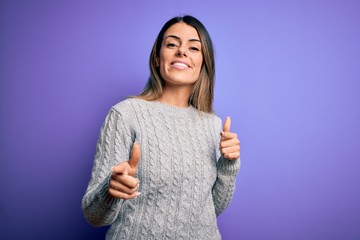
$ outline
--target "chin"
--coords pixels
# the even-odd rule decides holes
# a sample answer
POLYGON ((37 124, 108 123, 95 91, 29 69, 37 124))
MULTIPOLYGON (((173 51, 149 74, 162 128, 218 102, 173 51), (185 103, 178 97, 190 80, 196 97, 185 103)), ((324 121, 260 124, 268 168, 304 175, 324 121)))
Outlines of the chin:
POLYGON ((181 83, 186 84, 184 83, 191 84, 195 83, 197 79, 195 79, 191 76, 192 77, 184 75, 181 74, 180 76, 180 74, 176 76, 169 76, 166 78, 164 78, 166 81, 174 83, 179 83, 179 84, 181 83))
POLYGON ((190 80, 182 78, 183 79, 170 79, 166 80, 166 82, 171 83, 174 85, 191 85, 195 83, 197 81, 195 80, 190 80))

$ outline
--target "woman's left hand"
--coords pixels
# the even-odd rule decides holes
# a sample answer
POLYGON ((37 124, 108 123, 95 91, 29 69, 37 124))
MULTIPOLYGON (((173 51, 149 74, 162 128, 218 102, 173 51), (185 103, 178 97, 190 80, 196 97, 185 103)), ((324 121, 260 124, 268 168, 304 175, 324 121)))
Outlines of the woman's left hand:
POLYGON ((223 129, 223 130, 220 134, 221 138, 220 143, 220 149, 221 153, 226 159, 231 160, 235 160, 239 158, 240 156, 240 142, 236 133, 234 133, 230 132, 231 121, 230 117, 227 117, 224 124, 223 129))

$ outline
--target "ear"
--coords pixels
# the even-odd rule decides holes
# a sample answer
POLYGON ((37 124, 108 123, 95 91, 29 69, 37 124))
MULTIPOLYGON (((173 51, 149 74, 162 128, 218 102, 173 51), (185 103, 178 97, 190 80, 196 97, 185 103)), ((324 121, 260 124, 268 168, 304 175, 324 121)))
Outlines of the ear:
POLYGON ((158 67, 159 67, 159 59, 160 58, 156 57, 155 62, 156 63, 155 66, 158 67))

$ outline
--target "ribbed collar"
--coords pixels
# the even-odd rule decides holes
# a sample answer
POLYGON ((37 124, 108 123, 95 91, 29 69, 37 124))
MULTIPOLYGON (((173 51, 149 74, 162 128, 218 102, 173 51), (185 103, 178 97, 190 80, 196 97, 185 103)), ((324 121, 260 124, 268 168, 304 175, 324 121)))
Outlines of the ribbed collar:
POLYGON ((140 99, 132 99, 136 101, 137 101, 139 105, 141 105, 145 106, 150 109, 154 110, 156 112, 161 113, 165 115, 170 115, 174 117, 182 118, 187 117, 190 115, 193 115, 199 111, 196 109, 191 105, 187 107, 178 107, 160 102, 158 101, 148 101, 140 99))

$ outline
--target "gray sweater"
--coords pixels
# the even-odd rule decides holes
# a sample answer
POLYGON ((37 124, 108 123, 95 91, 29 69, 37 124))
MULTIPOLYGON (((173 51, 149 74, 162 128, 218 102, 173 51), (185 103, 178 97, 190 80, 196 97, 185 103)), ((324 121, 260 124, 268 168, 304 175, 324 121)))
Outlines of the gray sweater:
POLYGON ((217 225, 216 218, 229 204, 234 193, 236 176, 240 166, 240 160, 230 161, 221 156, 219 149, 220 133, 222 129, 221 120, 216 115, 197 111, 194 107, 178 108, 155 101, 148 101, 132 98, 117 104, 111 108, 100 131, 93 168, 90 181, 82 202, 82 208, 86 218, 93 226, 102 226, 111 225, 105 239, 146 239, 197 239, 202 240, 221 239, 217 225), (108 194, 109 182, 111 174, 111 167, 130 158, 131 148, 135 140, 140 144, 141 154, 137 175, 140 181, 139 191, 141 195, 134 199, 128 200, 116 199, 108 194))

